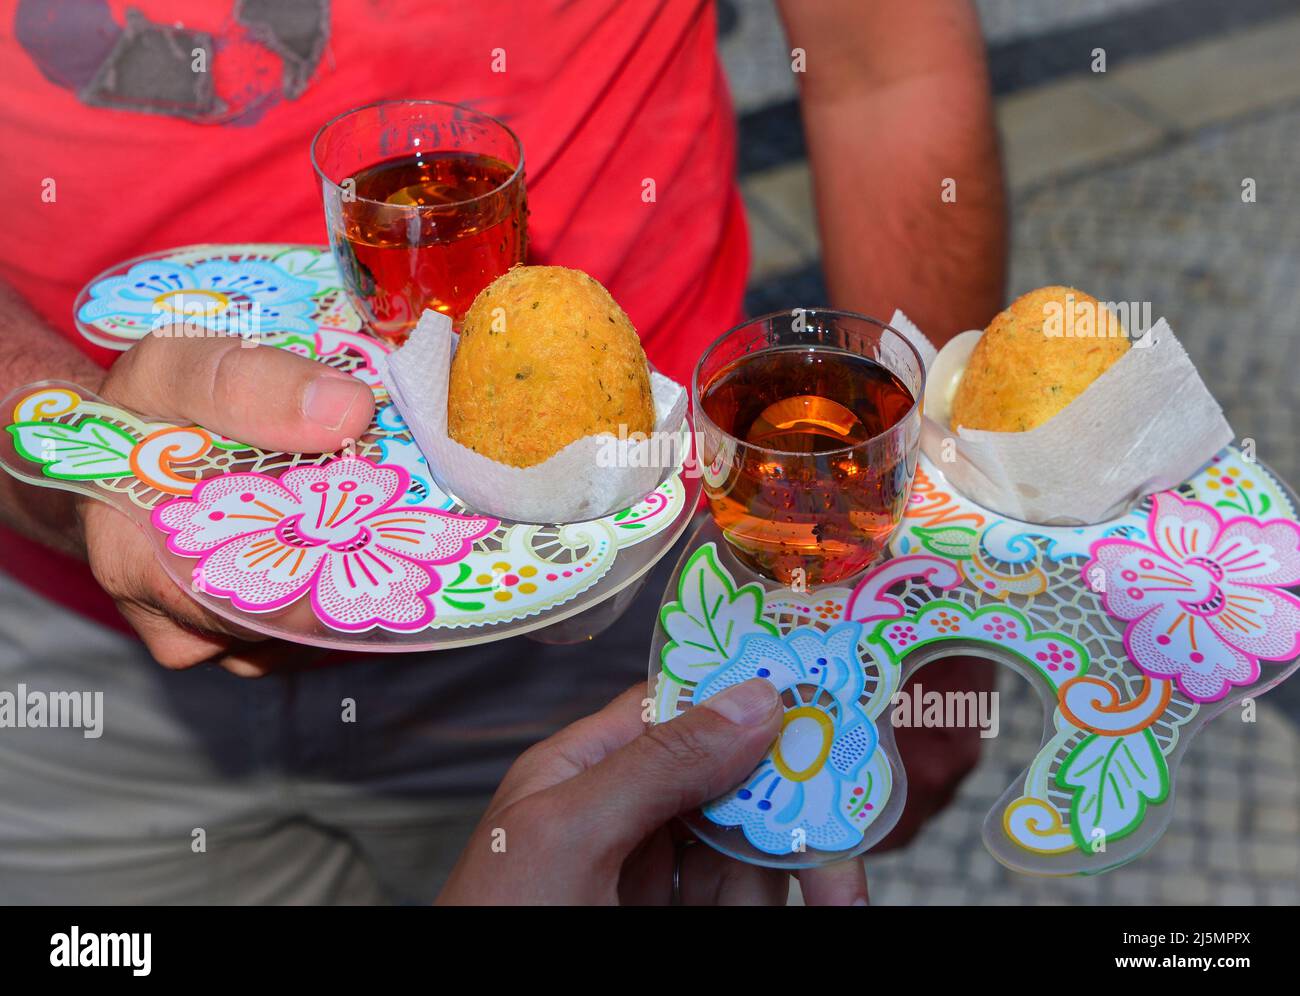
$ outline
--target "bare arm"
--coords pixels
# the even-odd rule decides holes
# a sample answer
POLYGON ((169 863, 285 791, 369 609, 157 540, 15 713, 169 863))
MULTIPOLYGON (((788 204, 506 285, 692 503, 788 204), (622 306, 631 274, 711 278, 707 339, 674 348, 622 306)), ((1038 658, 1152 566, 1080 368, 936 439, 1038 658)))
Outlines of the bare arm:
POLYGON ((806 72, 798 74, 805 130, 813 175, 826 278, 834 305, 887 319, 900 306, 938 345, 963 329, 983 327, 1003 304, 1007 249, 1004 187, 982 39, 976 15, 968 0, 779 0, 791 47, 806 50, 806 72), (955 183, 955 202, 942 199, 946 179, 955 183))
MULTIPOLYGON (((98 391, 105 372, 89 358, 42 321, 12 287, 0 280, 0 398, 33 381, 56 379, 67 380, 98 391)), ((0 471, 0 521, 50 547, 85 557, 79 522, 74 512, 74 497, 66 492, 32 487, 0 471)))

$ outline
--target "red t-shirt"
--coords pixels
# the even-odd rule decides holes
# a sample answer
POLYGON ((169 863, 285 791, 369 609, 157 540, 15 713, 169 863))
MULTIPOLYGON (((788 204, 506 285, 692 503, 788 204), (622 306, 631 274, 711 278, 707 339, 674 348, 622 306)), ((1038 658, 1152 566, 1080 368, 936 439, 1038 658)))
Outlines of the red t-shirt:
MULTIPOLYGON (((326 242, 320 196, 307 151, 318 125, 347 108, 383 99, 421 97, 468 103, 509 123, 525 145, 531 261, 583 268, 604 283, 634 321, 655 366, 684 383, 705 344, 738 320, 748 261, 746 229, 734 174, 734 118, 716 50, 714 12, 708 0, 555 0, 447 2, 428 0, 331 0, 319 19, 276 17, 274 2, 246 3, 241 23, 233 0, 63 0, 0 0, 0 181, 8 193, 0 240, 0 272, 53 327, 108 364, 113 354, 78 340, 72 322, 73 297, 96 273, 131 256, 200 242, 326 242), (207 76, 192 71, 201 56, 207 76), (652 179, 655 199, 642 197, 652 179)), ((102 619, 118 618, 85 569, 5 532, 3 565, 29 584, 102 619)))

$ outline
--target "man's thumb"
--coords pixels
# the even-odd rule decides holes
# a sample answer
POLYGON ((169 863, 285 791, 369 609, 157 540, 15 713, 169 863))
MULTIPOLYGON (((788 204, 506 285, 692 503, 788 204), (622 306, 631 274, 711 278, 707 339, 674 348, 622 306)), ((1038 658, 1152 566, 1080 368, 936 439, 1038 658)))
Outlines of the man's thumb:
POLYGON ((779 733, 783 711, 775 686, 758 677, 724 690, 670 721, 655 726, 590 769, 552 789, 559 812, 582 814, 586 843, 600 851, 621 857, 661 824, 731 790, 754 769, 779 733))
POLYGON ((366 432, 373 412, 373 392, 359 380, 288 351, 232 336, 166 338, 155 334, 143 339, 115 362, 101 392, 105 399, 151 417, 193 423, 263 449, 310 453, 333 452, 366 432))

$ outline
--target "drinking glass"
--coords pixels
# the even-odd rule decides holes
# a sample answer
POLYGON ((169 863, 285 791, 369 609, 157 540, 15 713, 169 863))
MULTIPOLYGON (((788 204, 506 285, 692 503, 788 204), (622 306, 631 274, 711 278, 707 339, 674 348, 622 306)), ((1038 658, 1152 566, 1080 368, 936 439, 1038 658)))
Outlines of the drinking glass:
POLYGON ((920 438, 924 361, 904 335, 874 318, 845 312, 811 308, 765 315, 728 331, 711 345, 697 364, 692 381, 692 410, 704 487, 714 519, 736 556, 755 571, 794 587, 833 584, 860 572, 877 558, 902 519, 915 473, 920 438))
POLYGON ((312 161, 322 187, 329 240, 349 297, 372 333, 397 345, 404 341, 426 307, 449 315, 457 326, 480 290, 526 256, 526 210, 523 149, 515 134, 499 120, 464 106, 441 102, 408 100, 376 103, 351 110, 324 124, 312 142, 312 161))

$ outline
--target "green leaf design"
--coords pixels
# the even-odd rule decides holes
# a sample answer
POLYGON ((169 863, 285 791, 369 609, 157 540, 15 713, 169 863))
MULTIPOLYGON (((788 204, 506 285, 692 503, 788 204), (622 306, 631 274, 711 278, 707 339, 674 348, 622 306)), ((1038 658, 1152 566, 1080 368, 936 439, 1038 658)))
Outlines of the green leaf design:
POLYGON ((55 479, 80 481, 121 478, 133 475, 129 457, 137 442, 133 436, 121 428, 92 416, 76 425, 40 421, 15 423, 7 427, 14 439, 15 449, 24 459, 41 464, 44 475, 55 479))
POLYGON ((278 254, 271 260, 287 273, 293 276, 314 281, 317 287, 317 293, 338 286, 340 282, 338 271, 333 258, 329 252, 305 247, 294 247, 278 254))
POLYGON ((670 640, 660 652, 663 670, 681 683, 693 684, 733 656, 745 636, 759 631, 779 637, 777 627, 762 618, 764 595, 762 586, 754 581, 737 589, 731 576, 718 562, 715 543, 706 543, 694 552, 683 569, 678 582, 678 599, 661 608, 660 621, 670 640))
POLYGON ((477 601, 471 601, 454 599, 444 594, 443 599, 446 604, 461 611, 472 612, 482 611, 485 607, 485 603, 477 601))
POLYGON ((457 574, 455 579, 447 584, 447 588, 452 589, 458 587, 470 577, 472 571, 468 563, 461 561, 457 568, 457 574))
POLYGON ((236 440, 220 437, 216 435, 211 435, 211 444, 215 448, 230 452, 237 452, 242 450, 254 448, 247 444, 236 440))
POLYGON ((320 360, 313 338, 295 334, 290 334, 272 340, 271 344, 277 348, 289 350, 293 346, 301 347, 309 359, 320 360))
POLYGON ((973 528, 955 525, 942 527, 914 527, 912 531, 927 550, 938 555, 954 559, 962 559, 971 557, 978 541, 978 532, 973 528))
POLYGON ((1071 831, 1077 846, 1084 851, 1092 850, 1094 829, 1103 829, 1107 842, 1124 837, 1141 825, 1148 803, 1159 804, 1167 798, 1169 789, 1168 768, 1157 741, 1148 728, 1128 735, 1110 737, 1093 734, 1081 742, 1066 759, 1056 774, 1057 787, 1073 793, 1070 812, 1071 831))

